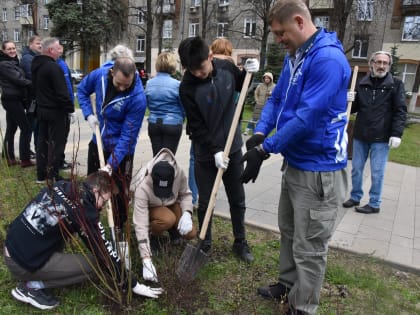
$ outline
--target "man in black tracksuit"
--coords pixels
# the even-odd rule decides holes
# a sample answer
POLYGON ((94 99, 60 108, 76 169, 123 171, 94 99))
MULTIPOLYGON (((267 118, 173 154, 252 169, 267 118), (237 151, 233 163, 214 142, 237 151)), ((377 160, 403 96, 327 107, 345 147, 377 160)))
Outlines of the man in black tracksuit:
POLYGON ((60 179, 59 172, 66 142, 65 132, 68 114, 74 112, 74 107, 69 95, 63 71, 56 61, 62 53, 58 39, 54 38, 46 38, 42 40, 42 54, 34 57, 31 65, 33 88, 35 92, 35 98, 37 106, 36 113, 38 121, 38 130, 36 160, 37 164, 37 182, 42 183, 46 180, 55 180, 60 179))
MULTIPOLYGON (((12 290, 13 297, 22 302, 30 304, 39 309, 51 309, 58 305, 56 298, 49 293, 47 289, 65 286, 81 282, 88 279, 93 279, 97 274, 113 276, 115 281, 124 289, 128 288, 127 272, 123 272, 121 260, 111 242, 107 240, 104 227, 99 220, 100 211, 103 206, 118 189, 106 171, 99 171, 90 175, 83 182, 59 181, 52 186, 44 188, 32 200, 9 226, 5 243, 4 252, 5 264, 14 277, 20 281, 17 287, 12 290), (62 252, 67 242, 75 246, 77 253, 72 251, 62 252), (77 241, 76 234, 80 237, 88 251, 77 241)), ((161 293, 161 289, 154 289, 139 284, 135 278, 131 276, 131 286, 134 293, 155 298, 161 293)))
MULTIPOLYGON (((200 37, 188 38, 181 42, 178 51, 182 65, 186 70, 180 85, 180 97, 185 109, 187 118, 187 133, 194 144, 195 164, 195 175, 199 193, 198 217, 200 228, 202 226, 217 172, 217 168, 224 168, 223 180, 230 207, 231 218, 234 238, 233 251, 244 261, 251 262, 253 258, 246 241, 244 221, 245 211, 245 195, 243 186, 240 180, 240 176, 243 172, 242 157, 242 139, 239 125, 237 128, 228 159, 223 159, 223 151, 232 122, 235 110, 235 92, 240 91, 246 74, 229 61, 213 59, 207 44, 200 37)), ((211 225, 210 223, 203 245, 203 250, 209 251, 211 244, 211 225)))

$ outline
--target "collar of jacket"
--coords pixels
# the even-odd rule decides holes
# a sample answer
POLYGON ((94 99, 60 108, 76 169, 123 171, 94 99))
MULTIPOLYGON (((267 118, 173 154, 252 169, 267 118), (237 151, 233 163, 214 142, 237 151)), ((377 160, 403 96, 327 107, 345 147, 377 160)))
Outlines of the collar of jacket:
POLYGON ((391 86, 394 84, 394 80, 392 75, 388 72, 387 74, 382 80, 377 78, 372 78, 369 73, 364 77, 361 79, 359 84, 360 86, 365 85, 372 87, 379 87, 391 86), (380 82, 376 82, 376 84, 375 85, 375 80, 382 81, 380 82))

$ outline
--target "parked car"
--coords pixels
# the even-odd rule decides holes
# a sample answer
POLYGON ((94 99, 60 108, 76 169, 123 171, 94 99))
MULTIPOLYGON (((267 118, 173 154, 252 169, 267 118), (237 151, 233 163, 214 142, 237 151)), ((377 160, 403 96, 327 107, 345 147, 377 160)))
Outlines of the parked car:
POLYGON ((72 80, 73 84, 79 84, 82 79, 84 75, 83 74, 81 70, 77 69, 70 69, 71 75, 72 80))

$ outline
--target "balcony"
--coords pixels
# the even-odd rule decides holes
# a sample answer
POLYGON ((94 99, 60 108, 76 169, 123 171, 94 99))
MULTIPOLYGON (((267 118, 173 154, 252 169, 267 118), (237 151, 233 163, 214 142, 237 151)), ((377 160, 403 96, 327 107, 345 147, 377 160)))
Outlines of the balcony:
POLYGON ((334 4, 333 0, 310 0, 309 3, 309 7, 311 11, 314 10, 321 10, 332 9, 334 8, 334 4))
POLYGON ((420 9, 420 0, 402 0, 401 5, 401 11, 403 15, 419 15, 420 9))
POLYGON ((31 16, 22 17, 21 15, 20 19, 20 23, 22 26, 25 25, 33 25, 33 17, 31 16))

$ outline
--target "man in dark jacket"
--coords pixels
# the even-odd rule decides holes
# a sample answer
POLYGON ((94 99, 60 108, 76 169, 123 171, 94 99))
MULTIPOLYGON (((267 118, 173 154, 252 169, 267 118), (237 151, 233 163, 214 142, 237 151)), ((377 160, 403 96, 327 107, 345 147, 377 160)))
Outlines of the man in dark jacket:
MULTIPOLYGON (((4 249, 4 257, 5 263, 12 275, 20 281, 17 287, 12 290, 13 297, 22 302, 30 304, 39 309, 50 309, 58 306, 58 301, 47 289, 61 287, 81 282, 88 279, 93 279, 101 270, 113 278, 114 282, 121 285, 121 289, 127 289, 130 282, 122 266, 121 260, 111 243, 106 239, 105 230, 99 219, 101 208, 118 190, 111 177, 105 171, 99 171, 90 175, 82 182, 59 181, 52 186, 44 188, 25 208, 22 212, 9 226, 4 249), (66 243, 77 244, 78 241, 74 234, 78 234, 86 247, 93 255, 87 251, 76 253, 72 251, 62 252, 66 243)), ((159 288, 152 288, 139 284, 133 275, 131 278, 131 286, 133 293, 155 298, 163 291, 159 288)), ((84 248, 78 244, 77 249, 84 248)))
MULTIPOLYGON (((32 80, 32 76, 31 67, 32 61, 35 56, 40 54, 42 49, 41 44, 41 38, 35 34, 34 36, 30 37, 28 41, 28 46, 24 47, 22 53, 22 57, 20 61, 20 66, 24 71, 26 79, 32 80)), ((32 129, 33 134, 34 138, 34 147, 36 148, 37 143, 38 127, 36 118, 34 112, 29 112, 33 109, 27 111, 27 116, 32 129)), ((31 151, 31 158, 35 158, 35 153, 31 151)), ((34 98, 34 95, 31 95, 31 102, 34 98)))
POLYGON ((69 113, 74 113, 74 107, 69 95, 63 72, 59 65, 56 62, 61 53, 59 41, 57 38, 45 38, 42 42, 42 54, 34 57, 31 67, 33 83, 37 108, 36 112, 38 121, 37 158, 37 183, 43 183, 47 180, 54 180, 59 179, 59 169, 65 147, 65 128, 69 113))
POLYGON ((354 131, 352 166, 352 188, 349 200, 343 203, 344 207, 348 208, 359 205, 363 194, 363 172, 367 158, 370 156, 371 178, 372 183, 369 193, 369 203, 361 207, 356 207, 356 211, 364 214, 376 213, 380 212, 381 199, 385 168, 388 158, 389 148, 397 148, 400 144, 406 120, 407 112, 403 82, 392 76, 389 72, 392 62, 392 55, 384 50, 373 53, 369 61, 370 73, 361 79, 356 89, 356 93, 351 112, 357 112, 354 131))
MULTIPOLYGON (((245 209, 245 195, 243 185, 240 181, 240 176, 243 170, 241 161, 242 155, 242 140, 239 125, 236 131, 228 159, 224 159, 223 152, 232 122, 235 110, 235 92, 240 91, 245 77, 245 71, 241 71, 230 61, 213 58, 209 51, 208 45, 199 37, 185 39, 180 44, 178 50, 182 65, 186 70, 180 86, 180 97, 185 109, 187 118, 187 132, 194 145, 195 165, 195 175, 197 182, 199 198, 198 217, 200 228, 202 226, 217 172, 217 168, 225 169, 223 180, 229 201, 231 218, 234 237, 233 251, 244 261, 251 262, 253 258, 246 241, 244 221, 245 209)), ((209 251, 211 244, 211 224, 207 231, 202 250, 209 251)), ((258 61, 253 59, 246 71, 254 72, 258 71, 258 61)))

